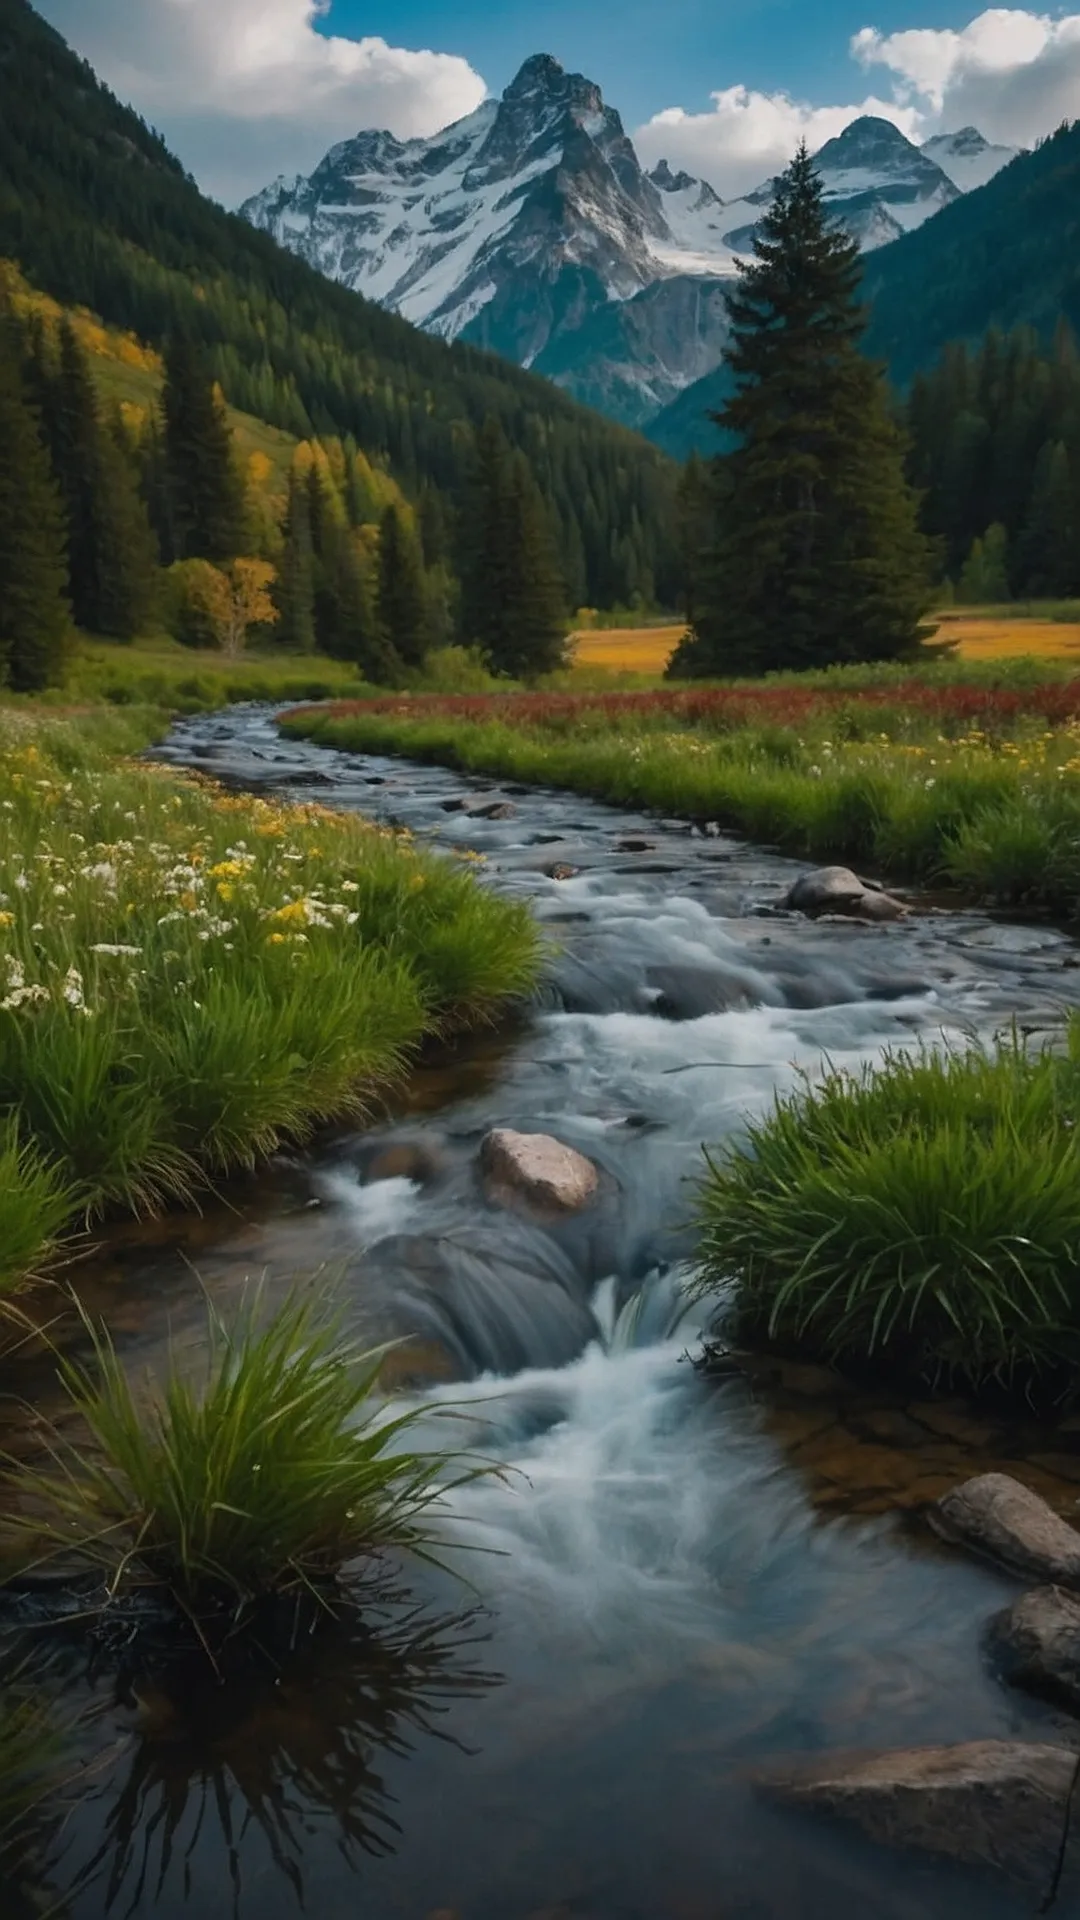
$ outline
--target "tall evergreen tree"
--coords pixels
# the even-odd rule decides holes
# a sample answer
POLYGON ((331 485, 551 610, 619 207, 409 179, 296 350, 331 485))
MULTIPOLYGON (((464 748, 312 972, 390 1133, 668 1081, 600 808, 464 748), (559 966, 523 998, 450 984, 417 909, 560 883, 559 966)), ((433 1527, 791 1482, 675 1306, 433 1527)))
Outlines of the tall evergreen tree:
POLYGON ((1034 473, 1029 508, 1016 550, 1016 585, 1032 597, 1065 597, 1080 591, 1080 512, 1067 449, 1060 441, 1046 443, 1040 451, 1034 473))
POLYGON ((915 646, 928 599, 929 551, 917 524, 917 502, 904 477, 904 441, 892 415, 882 372, 859 352, 866 317, 859 303, 861 267, 858 247, 828 217, 821 180, 804 146, 777 182, 776 198, 755 232, 753 261, 740 270, 739 289, 730 302, 733 333, 728 362, 735 389, 715 422, 735 445, 715 462, 718 532, 696 614, 696 640, 676 654, 672 671, 716 674, 892 658, 915 646))
POLYGON ((498 424, 489 418, 478 437, 470 489, 459 521, 461 594, 460 623, 462 640, 481 648, 493 672, 531 679, 561 665, 565 650, 565 592, 546 508, 524 455, 513 456, 498 424))
POLYGON ((215 561, 230 559, 245 548, 246 540, 244 484, 235 461, 232 438, 225 407, 204 356, 187 334, 176 334, 166 348, 163 400, 164 448, 168 488, 171 560, 199 557, 215 561))
POLYGON ((529 681, 564 665, 566 653, 566 592, 560 569, 548 513, 524 455, 518 453, 511 462, 507 508, 509 598, 505 608, 499 644, 488 657, 492 671, 529 681))
POLYGON ((384 511, 380 525, 377 601, 378 620, 384 639, 407 667, 419 667, 427 654, 430 642, 428 610, 423 557, 414 523, 402 508, 392 503, 384 511))
POLYGON ((987 530, 985 535, 974 540, 957 582, 956 597, 961 604, 973 605, 998 603, 1009 600, 1008 535, 1002 523, 994 523, 987 530))
POLYGON ((309 489, 295 467, 290 471, 283 534, 283 550, 275 594, 279 616, 277 636, 281 645, 296 652, 307 653, 315 650, 317 638, 315 624, 315 560, 312 536, 309 489))
POLYGON ((460 632, 463 643, 478 647, 489 659, 497 655, 503 643, 505 609, 513 593, 510 575, 508 509, 511 458, 509 445, 495 418, 488 416, 477 437, 473 464, 463 504, 458 516, 458 571, 461 584, 459 611, 460 632))
POLYGON ((46 376, 45 421, 54 473, 60 485, 67 516, 70 596, 76 623, 93 632, 124 640, 134 638, 148 623, 156 598, 157 549, 133 462, 101 407, 88 358, 68 317, 60 325, 57 364, 46 376))
POLYGON ((36 691, 60 681, 70 635, 70 610, 66 595, 67 564, 61 495, 52 474, 38 416, 30 403, 23 371, 24 345, 22 332, 12 316, 0 309, 0 682, 18 691, 36 691))

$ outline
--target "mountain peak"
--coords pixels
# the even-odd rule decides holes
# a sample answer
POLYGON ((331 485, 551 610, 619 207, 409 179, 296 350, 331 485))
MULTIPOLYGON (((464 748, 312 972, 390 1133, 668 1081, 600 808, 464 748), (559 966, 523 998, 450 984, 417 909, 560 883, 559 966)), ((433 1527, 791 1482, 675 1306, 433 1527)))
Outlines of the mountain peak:
POLYGON ((895 123, 880 116, 863 115, 850 123, 838 136, 827 142, 816 157, 820 161, 824 154, 838 162, 843 158, 849 165, 856 154, 861 158, 870 157, 876 160, 889 156, 901 156, 917 150, 895 123))
POLYGON ((537 53, 526 59, 505 92, 504 99, 514 99, 540 91, 545 92, 556 91, 566 77, 565 70, 559 61, 548 53, 537 53))
POLYGON ((938 136, 938 142, 943 145, 947 144, 953 150, 958 152, 977 153, 985 151, 990 144, 976 127, 969 125, 959 130, 938 136))
POLYGON ((654 185, 666 192, 684 191, 696 184, 694 177, 684 170, 673 173, 667 158, 662 158, 647 176, 654 185))

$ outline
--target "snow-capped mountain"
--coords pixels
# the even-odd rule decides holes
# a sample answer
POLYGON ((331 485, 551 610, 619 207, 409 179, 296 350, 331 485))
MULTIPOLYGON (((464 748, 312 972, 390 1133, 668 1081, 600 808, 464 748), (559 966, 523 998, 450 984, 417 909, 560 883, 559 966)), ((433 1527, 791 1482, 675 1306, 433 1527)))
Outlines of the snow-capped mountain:
MULTIPOLYGON (((774 190, 772 180, 744 199, 727 205, 707 183, 662 163, 646 174, 617 114, 590 80, 566 71, 548 54, 529 58, 503 95, 434 137, 401 141, 385 131, 366 131, 332 149, 311 177, 281 178, 242 206, 244 216, 328 275, 432 332, 489 347, 549 377, 629 424, 640 425, 721 359, 728 325, 724 291, 774 190)), ((876 246, 919 223, 1012 155, 987 145, 972 129, 937 140, 941 155, 915 147, 890 123, 865 117, 824 148, 818 157, 830 202, 864 247, 876 246)))
POLYGON ((985 185, 1003 167, 1017 157, 1020 149, 989 143, 976 128, 969 126, 955 133, 937 135, 924 142, 921 151, 935 161, 960 190, 965 193, 985 185))

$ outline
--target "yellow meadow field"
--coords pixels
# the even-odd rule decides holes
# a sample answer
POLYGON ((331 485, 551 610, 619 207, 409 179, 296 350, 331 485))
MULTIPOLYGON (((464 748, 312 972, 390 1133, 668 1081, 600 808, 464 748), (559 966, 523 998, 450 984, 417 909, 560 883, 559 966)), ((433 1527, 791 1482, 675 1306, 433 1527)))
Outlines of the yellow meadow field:
POLYGON ((582 631, 571 635, 575 667, 661 675, 686 629, 682 623, 669 626, 582 631))
POLYGON ((1075 658, 1080 664, 1080 623, 1025 617, 1002 617, 950 612, 942 615, 936 641, 954 642, 961 657, 974 661, 988 661, 1023 656, 1060 660, 1075 658))

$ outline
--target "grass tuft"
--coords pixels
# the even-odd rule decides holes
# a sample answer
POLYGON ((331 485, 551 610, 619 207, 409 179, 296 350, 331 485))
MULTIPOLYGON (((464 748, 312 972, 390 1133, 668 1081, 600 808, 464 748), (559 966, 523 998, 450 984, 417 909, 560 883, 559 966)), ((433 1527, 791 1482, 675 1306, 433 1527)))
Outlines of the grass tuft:
POLYGON ((231 1325, 210 1305, 206 1347, 198 1374, 175 1352, 162 1383, 133 1386, 108 1335, 83 1316, 92 1349, 88 1365, 61 1357, 59 1371, 69 1406, 88 1436, 75 1443, 57 1426, 50 1430, 46 1462, 11 1470, 21 1514, 11 1525, 35 1565, 57 1559, 102 1573, 113 1596, 135 1587, 158 1589, 195 1620, 218 1615, 234 1623, 262 1601, 295 1593, 328 1599, 347 1568, 388 1551, 431 1558, 448 1493, 491 1469, 446 1451, 409 1449, 409 1435, 428 1411, 419 1406, 391 1416, 375 1392, 385 1351, 365 1352, 344 1336, 340 1320, 320 1294, 294 1292, 268 1316, 261 1287, 251 1289, 231 1325))
POLYGON ((898 1054, 858 1075, 837 1072, 778 1101, 723 1158, 710 1163, 700 1202, 699 1292, 725 1300, 738 1334, 794 1347, 841 1366, 868 1363, 894 1374, 981 1388, 994 1382, 1013 1387, 1080 1379, 1080 1154, 1074 1121, 1080 1060, 1080 1024, 1073 1022, 1067 1057, 1044 1051, 1029 1057, 1017 1042, 960 1054, 898 1054))

